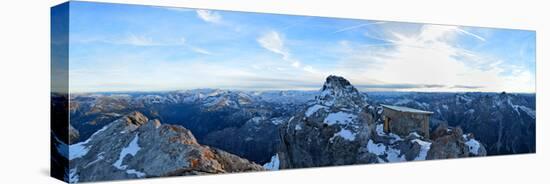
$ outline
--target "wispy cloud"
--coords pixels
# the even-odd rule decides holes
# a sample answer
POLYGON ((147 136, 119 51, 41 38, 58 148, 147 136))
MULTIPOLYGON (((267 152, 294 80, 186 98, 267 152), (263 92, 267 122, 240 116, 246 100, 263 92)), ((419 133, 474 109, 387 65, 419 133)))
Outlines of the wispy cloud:
POLYGON ((486 39, 478 35, 473 33, 457 27, 455 29, 459 32, 465 34, 469 36, 471 36, 481 41, 485 42, 486 40, 486 39))
POLYGON ((382 24, 385 22, 374 22, 372 23, 368 23, 360 24, 356 25, 343 28, 333 32, 334 33, 338 33, 352 30, 367 26, 371 25, 382 24))
POLYGON ((359 88, 372 89, 391 89, 395 90, 412 89, 434 88, 442 88, 446 87, 445 85, 433 84, 357 84, 359 85, 354 85, 359 88))
POLYGON ((455 88, 470 89, 479 89, 484 87, 482 86, 476 86, 460 85, 455 85, 450 88, 455 88))
POLYGON ((184 37, 180 38, 180 40, 181 44, 189 49, 194 52, 199 54, 208 55, 214 55, 211 52, 205 49, 191 45, 192 44, 187 43, 187 40, 184 37))
POLYGON ((288 62, 294 67, 298 68, 302 65, 299 60, 293 59, 292 59, 290 54, 288 50, 285 47, 284 42, 279 33, 275 31, 269 31, 257 39, 257 41, 261 46, 262 47, 274 53, 281 55, 283 59, 284 60, 288 62))
POLYGON ((219 13, 209 10, 196 10, 197 16, 201 19, 206 22, 215 23, 220 23, 222 19, 222 17, 219 13))
POLYGON ((481 41, 486 39, 454 26, 425 25, 415 34, 403 34, 397 29, 386 30, 388 34, 387 39, 381 38, 393 44, 390 48, 380 49, 368 49, 364 47, 351 44, 346 45, 357 52, 352 52, 340 65, 348 65, 352 63, 360 64, 352 64, 353 70, 346 69, 352 77, 360 80, 370 78, 378 79, 384 83, 395 84, 414 84, 402 89, 407 90, 436 91, 466 91, 470 90, 495 91, 534 91, 534 75, 527 70, 519 69, 515 75, 502 75, 508 71, 514 71, 509 63, 505 64, 482 54, 459 47, 454 43, 463 35, 473 37, 481 41), (426 82, 437 84, 442 86, 424 86, 426 82), (353 74, 348 71, 358 71, 353 74))
POLYGON ((153 41, 151 37, 141 36, 130 34, 129 36, 124 39, 118 41, 119 44, 123 44, 139 46, 152 46, 165 45, 165 43, 158 43, 153 41))
POLYGON ((188 12, 193 11, 192 9, 177 7, 160 7, 163 9, 172 11, 181 12, 188 12))
POLYGON ((211 52, 201 48, 195 47, 190 47, 191 50, 197 53, 207 55, 213 55, 211 52))
POLYGON ((318 71, 311 66, 309 65, 303 65, 299 60, 292 57, 289 50, 285 47, 284 39, 282 37, 278 32, 274 31, 269 31, 258 38, 257 41, 260 45, 262 47, 269 51, 273 52, 273 53, 281 55, 283 60, 291 64, 292 67, 311 73, 318 73, 318 71))

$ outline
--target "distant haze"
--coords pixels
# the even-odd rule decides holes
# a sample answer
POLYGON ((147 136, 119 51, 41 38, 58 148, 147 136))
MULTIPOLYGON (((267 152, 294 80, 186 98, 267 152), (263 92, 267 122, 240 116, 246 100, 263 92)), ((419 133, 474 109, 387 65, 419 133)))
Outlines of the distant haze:
POLYGON ((314 17, 175 8, 82 2, 71 2, 69 84, 71 92, 180 90, 202 88, 212 88, 254 90, 318 90, 327 76, 332 74, 344 77, 360 90, 385 91, 428 91, 535 92, 535 31, 467 27, 314 17))

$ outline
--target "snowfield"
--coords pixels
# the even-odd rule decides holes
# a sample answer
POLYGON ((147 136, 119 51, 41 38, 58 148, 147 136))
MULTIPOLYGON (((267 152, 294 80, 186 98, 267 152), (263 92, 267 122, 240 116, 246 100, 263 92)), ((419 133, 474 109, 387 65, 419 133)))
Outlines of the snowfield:
POLYGON ((335 133, 333 137, 330 139, 331 141, 337 136, 339 136, 346 140, 350 141, 354 141, 356 137, 356 134, 352 132, 349 130, 345 129, 341 129, 339 132, 335 133))
POLYGON ((316 105, 309 107, 305 113, 305 116, 308 117, 309 117, 321 109, 326 109, 327 107, 325 106, 316 104, 316 105))
POLYGON ((348 124, 352 122, 358 116, 341 111, 336 113, 331 113, 324 119, 324 123, 328 125, 343 124, 348 124))

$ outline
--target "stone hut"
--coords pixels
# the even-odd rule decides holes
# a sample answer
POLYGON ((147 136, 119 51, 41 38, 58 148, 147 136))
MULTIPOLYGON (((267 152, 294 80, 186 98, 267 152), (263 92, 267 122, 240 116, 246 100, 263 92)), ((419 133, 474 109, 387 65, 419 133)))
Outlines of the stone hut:
POLYGON ((410 133, 415 132, 419 133, 422 136, 429 138, 429 120, 430 116, 434 112, 420 110, 406 107, 398 106, 386 105, 382 105, 383 109, 382 117, 384 121, 384 131, 387 133, 394 133, 400 136, 408 136, 410 133))

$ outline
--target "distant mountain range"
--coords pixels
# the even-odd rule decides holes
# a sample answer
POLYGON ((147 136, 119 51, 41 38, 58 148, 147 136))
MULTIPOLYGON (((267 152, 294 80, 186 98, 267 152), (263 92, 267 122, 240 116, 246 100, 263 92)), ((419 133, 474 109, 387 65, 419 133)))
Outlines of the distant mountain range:
POLYGON ((70 129, 68 142, 59 141, 53 144, 61 150, 69 148, 69 155, 59 154, 69 160, 72 166, 66 170, 68 179, 78 177, 80 181, 147 177, 249 171, 370 163, 378 163, 523 153, 532 153, 536 152, 535 141, 535 94, 481 93, 364 92, 360 92, 346 79, 336 76, 329 76, 320 91, 247 91, 208 89, 147 93, 117 93, 71 94, 69 98, 70 129), (382 131, 381 104, 397 105, 434 112, 430 120, 430 138, 414 134, 404 137, 382 131), (190 167, 196 162, 201 167, 190 167), (169 163, 166 167, 156 167, 169 163))

